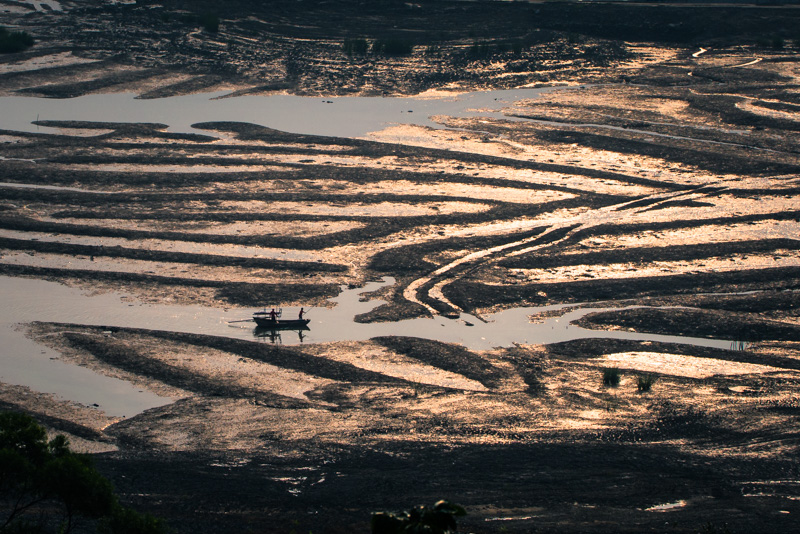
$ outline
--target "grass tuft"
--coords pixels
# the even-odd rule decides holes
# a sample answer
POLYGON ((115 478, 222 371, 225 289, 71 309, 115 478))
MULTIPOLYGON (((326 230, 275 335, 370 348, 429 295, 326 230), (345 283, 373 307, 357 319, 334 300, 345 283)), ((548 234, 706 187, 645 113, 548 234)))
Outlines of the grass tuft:
POLYGON ((603 368, 603 385, 609 387, 616 387, 619 385, 621 376, 620 370, 617 368, 603 368))
POLYGON ((9 31, 0 25, 0 53, 11 53, 20 52, 28 48, 34 44, 34 40, 27 32, 21 31, 9 31))
POLYGON ((637 390, 641 393, 649 392, 654 384, 657 380, 657 376, 653 374, 642 374, 637 377, 637 390))

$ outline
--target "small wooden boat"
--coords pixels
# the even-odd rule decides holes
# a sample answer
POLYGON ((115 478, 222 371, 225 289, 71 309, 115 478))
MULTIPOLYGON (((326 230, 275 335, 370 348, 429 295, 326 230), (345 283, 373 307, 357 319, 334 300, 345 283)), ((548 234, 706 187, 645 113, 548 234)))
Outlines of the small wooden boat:
POLYGON ((253 320, 259 328, 268 329, 297 329, 307 327, 311 319, 282 319, 277 316, 272 318, 272 312, 260 311, 253 314, 253 320))

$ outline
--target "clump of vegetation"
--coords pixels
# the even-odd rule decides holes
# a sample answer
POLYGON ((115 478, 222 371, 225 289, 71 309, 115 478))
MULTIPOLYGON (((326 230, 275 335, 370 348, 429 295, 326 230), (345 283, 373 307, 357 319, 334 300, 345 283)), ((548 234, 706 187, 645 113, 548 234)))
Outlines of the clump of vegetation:
POLYGON ((387 39, 383 40, 377 40, 372 43, 372 53, 375 55, 398 56, 403 56, 412 54, 413 50, 413 44, 409 41, 398 39, 387 39))
POLYGON ((371 529, 372 534, 401 534, 410 533, 443 534, 456 532, 457 528, 455 518, 466 515, 465 508, 445 500, 440 500, 432 507, 419 505, 407 511, 394 513, 386 512, 379 512, 372 514, 371 529))
POLYGON ((657 376, 653 374, 643 374, 637 376, 637 388, 638 392, 642 393, 649 392, 657 380, 657 376))
POLYGON ((206 31, 210 33, 217 33, 219 30, 220 21, 218 16, 216 14, 207 12, 202 14, 198 17, 198 21, 202 28, 206 31))
POLYGON ((67 439, 61 434, 48 442, 45 430, 29 415, 4 411, 0 416, 0 508, 3 514, 0 518, 0 533, 24 532, 69 534, 73 529, 86 530, 86 522, 94 523, 97 531, 103 534, 162 534, 167 531, 161 521, 120 505, 110 483, 95 470, 87 456, 74 453, 69 448, 67 439))
POLYGON ((28 48, 34 44, 34 39, 27 32, 21 31, 9 31, 5 28, 0 26, 0 53, 13 53, 22 51, 28 48))
POLYGON ((619 385, 621 376, 620 370, 617 368, 603 368, 603 385, 607 387, 616 387, 619 385))
POLYGON ((367 54, 369 50, 369 46, 368 42, 364 39, 348 39, 344 41, 342 47, 343 51, 349 56, 360 55, 358 56, 363 56, 367 54))

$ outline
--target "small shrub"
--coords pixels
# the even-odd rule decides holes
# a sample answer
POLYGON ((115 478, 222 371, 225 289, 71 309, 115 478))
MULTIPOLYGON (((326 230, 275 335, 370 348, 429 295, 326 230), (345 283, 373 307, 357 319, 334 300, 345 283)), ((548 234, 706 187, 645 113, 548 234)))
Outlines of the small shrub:
POLYGON ((34 44, 34 40, 27 32, 21 31, 9 31, 5 28, 0 26, 0 53, 13 53, 22 51, 28 48, 34 44))
POLYGON ((620 370, 617 368, 604 368, 603 371, 603 385, 607 387, 616 387, 619 385, 621 376, 620 370))
POLYGON ((217 33, 219 30, 220 21, 218 15, 211 13, 203 13, 198 17, 198 21, 202 28, 206 31, 210 33, 217 33))
POLYGON ((358 55, 363 56, 367 54, 369 47, 368 42, 364 39, 348 39, 344 41, 342 47, 343 51, 349 56, 358 55))
POLYGON ((656 375, 650 374, 644 374, 637 377, 637 388, 640 393, 649 392, 657 380, 656 375))
POLYGON ((372 53, 375 55, 398 56, 403 56, 412 54, 413 50, 413 45, 407 41, 396 39, 389 39, 385 40, 377 40, 372 43, 372 53))

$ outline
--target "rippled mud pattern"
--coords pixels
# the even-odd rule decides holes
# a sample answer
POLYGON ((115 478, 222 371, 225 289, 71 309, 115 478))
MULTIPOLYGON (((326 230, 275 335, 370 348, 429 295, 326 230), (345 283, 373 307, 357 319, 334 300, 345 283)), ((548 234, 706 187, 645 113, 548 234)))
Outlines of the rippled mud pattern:
MULTIPOLYGON (((780 49, 713 38, 702 53, 673 34, 686 31, 701 37, 709 16, 672 20, 673 8, 661 5, 663 20, 643 22, 589 6, 457 3, 436 11, 410 4, 386 6, 392 16, 376 17, 373 2, 359 5, 369 25, 354 35, 357 20, 281 2, 249 17, 233 2, 216 36, 200 31, 191 17, 203 6, 169 2, 112 7, 64 1, 64 12, 0 14, 39 38, 36 48, 0 60, 0 93, 56 97, 125 90, 147 98, 220 90, 245 93, 390 94, 558 83, 570 87, 512 104, 499 117, 436 117, 441 129, 396 125, 359 139, 290 134, 251 124, 223 122, 195 124, 201 134, 171 134, 165 125, 41 121, 41 133, 0 132, 0 274, 61 281, 95 291, 118 290, 135 299, 226 306, 327 306, 343 285, 357 286, 390 274, 398 283, 366 297, 388 301, 357 321, 391 321, 428 314, 486 313, 512 307, 586 303, 609 309, 581 319, 581 327, 731 339, 730 349, 599 338, 544 345, 519 345, 482 352, 407 335, 369 340, 289 346, 196 334, 58 323, 26 324, 28 336, 58 351, 60 358, 174 400, 124 420, 20 386, 0 384, 0 407, 33 413, 50 431, 67 433, 76 448, 90 452, 128 504, 165 518, 176 532, 367 532, 370 513, 451 499, 469 510, 459 525, 464 532, 699 532, 707 525, 736 532, 789 532, 798 530, 800 415, 800 152, 798 148, 800 67, 795 41, 780 49), (341 49, 343 38, 383 36, 394 14, 398 35, 413 27, 434 41, 405 58, 348 58, 341 49), (487 58, 468 58, 472 44, 502 29, 526 47, 487 58), (620 368, 619 387, 603 386, 603 368, 620 368), (649 32, 663 44, 640 43, 636 32, 649 32), (649 392, 637 390, 645 374, 657 379, 649 392), (612 31, 628 31, 626 44, 607 39, 612 31)), ((762 29, 772 11, 754 7, 746 16, 713 12, 728 30, 762 29)), ((775 8, 774 27, 797 22, 795 10, 775 8)))
MULTIPOLYGON (((623 517, 623 531, 659 527, 667 518, 646 509, 682 500, 689 502, 676 517, 689 533, 708 522, 736 522, 758 531, 751 518, 773 509, 795 511, 796 486, 792 483, 799 435, 791 429, 797 416, 800 350, 782 341, 781 356, 772 356, 758 344, 745 350, 702 349, 685 345, 613 340, 586 340, 543 346, 523 346, 481 353, 438 342, 403 337, 296 347, 166 332, 47 323, 31 326, 31 336, 59 349, 63 358, 174 398, 174 402, 104 428, 102 437, 120 447, 120 452, 96 458, 129 502, 201 531, 245 528, 252 521, 273 521, 334 532, 366 529, 368 510, 397 506, 397 501, 420 502, 454 494, 471 512, 461 525, 467 531, 494 531, 509 523, 519 532, 537 528, 604 532, 623 517), (661 368, 652 392, 637 393, 636 380, 642 370, 623 367, 619 388, 602 386, 603 356, 626 353, 667 354, 675 370, 661 368), (687 363, 696 359, 716 366, 712 376, 693 376, 687 363)), ((792 517, 769 516, 769 527, 793 525, 792 517)))

